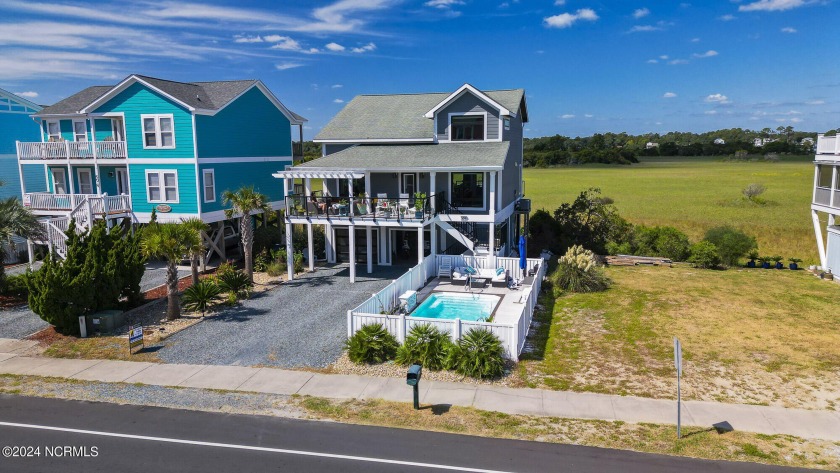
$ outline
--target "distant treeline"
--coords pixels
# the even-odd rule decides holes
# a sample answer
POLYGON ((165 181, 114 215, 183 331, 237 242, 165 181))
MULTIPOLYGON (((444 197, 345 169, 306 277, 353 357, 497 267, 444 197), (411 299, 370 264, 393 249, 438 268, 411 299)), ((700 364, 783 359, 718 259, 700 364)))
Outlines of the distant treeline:
POLYGON ((536 138, 524 138, 524 166, 529 167, 543 167, 593 163, 616 164, 636 164, 639 156, 733 156, 740 151, 749 154, 783 153, 806 154, 813 152, 813 143, 802 143, 803 138, 810 138, 815 141, 817 133, 796 131, 790 126, 775 129, 766 128, 759 131, 737 128, 713 131, 700 134, 685 132, 672 132, 662 135, 656 133, 640 135, 630 135, 626 133, 600 133, 587 137, 572 138, 560 135, 536 138), (756 146, 756 139, 763 139, 763 146, 756 146))

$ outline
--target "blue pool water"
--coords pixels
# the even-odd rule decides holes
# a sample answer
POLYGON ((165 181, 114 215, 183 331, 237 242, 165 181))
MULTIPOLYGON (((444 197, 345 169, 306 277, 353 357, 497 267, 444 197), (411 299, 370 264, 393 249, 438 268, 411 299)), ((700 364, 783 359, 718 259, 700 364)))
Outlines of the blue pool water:
POLYGON ((488 320, 499 301, 499 296, 480 294, 443 293, 437 292, 432 294, 421 303, 410 315, 415 317, 449 319, 459 319, 470 321, 488 320))

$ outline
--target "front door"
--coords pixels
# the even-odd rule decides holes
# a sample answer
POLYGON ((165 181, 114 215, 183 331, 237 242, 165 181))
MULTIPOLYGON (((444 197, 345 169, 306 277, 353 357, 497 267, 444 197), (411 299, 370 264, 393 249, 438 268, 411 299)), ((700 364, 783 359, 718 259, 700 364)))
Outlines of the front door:
POLYGON ((66 180, 66 176, 65 169, 61 168, 52 168, 51 172, 53 183, 53 194, 67 194, 66 180))
POLYGON ((112 124, 112 134, 114 141, 125 141, 124 137, 123 118, 112 118, 111 122, 112 124))
POLYGON ((128 179, 127 170, 124 168, 116 168, 117 193, 119 195, 128 195, 129 191, 128 186, 128 179))
POLYGON ((402 194, 408 194, 409 197, 413 197, 416 188, 415 185, 415 174, 402 174, 402 194))
POLYGON ((79 193, 84 194, 93 194, 93 185, 91 171, 90 169, 80 168, 77 172, 79 188, 79 193))

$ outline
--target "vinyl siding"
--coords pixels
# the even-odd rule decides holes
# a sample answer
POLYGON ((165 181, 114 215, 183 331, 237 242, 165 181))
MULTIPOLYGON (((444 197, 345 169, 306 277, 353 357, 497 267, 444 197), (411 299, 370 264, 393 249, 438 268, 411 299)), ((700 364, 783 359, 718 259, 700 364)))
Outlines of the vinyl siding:
POLYGON ((197 203, 195 168, 193 164, 131 164, 129 177, 133 210, 140 213, 149 212, 159 203, 149 203, 147 198, 146 175, 146 170, 164 170, 173 169, 177 170, 179 203, 168 203, 172 208, 172 213, 187 213, 198 214, 197 203))
POLYGON ((113 138, 112 124, 111 119, 94 119, 96 141, 105 141, 106 138, 113 138))
POLYGON ((129 158, 194 158, 192 127, 192 115, 189 111, 166 98, 148 89, 140 83, 135 83, 96 109, 94 113, 120 112, 124 113, 125 119, 126 136, 129 158), (172 114, 174 120, 175 142, 176 147, 172 149, 144 149, 141 116, 147 114, 172 114))
POLYGON ((256 86, 248 91, 214 116, 197 115, 196 120, 198 155, 200 158, 221 157, 266 157, 291 156, 291 123, 256 86))
POLYGON ((510 142, 510 145, 502 174, 502 204, 500 210, 504 209, 515 200, 515 191, 521 193, 521 186, 522 146, 522 125, 520 115, 516 117, 511 117, 510 131, 504 131, 503 139, 510 142), (517 162, 520 166, 515 166, 517 162))
MULTIPOLYGON (((39 141, 39 127, 26 113, 20 113, 0 112, 0 179, 4 184, 0 189, 0 198, 20 197, 20 178, 17 161, 16 141, 28 142, 39 141)), ((39 166, 43 175, 43 168, 39 166)))
MULTIPOLYGON (((39 164, 40 165, 23 165, 23 177, 27 193, 28 192, 48 192, 48 187, 47 182, 45 177, 44 166, 39 164)), ((19 182, 18 184, 17 191, 19 191, 19 182)))
POLYGON ((100 173, 100 179, 102 192, 112 196, 118 195, 117 189, 116 168, 125 168, 125 166, 103 166, 99 165, 100 173), (113 173, 113 177, 109 176, 109 173, 113 173))
POLYGON ((354 144, 327 144, 323 147, 325 152, 324 155, 329 155, 349 148, 356 145, 354 144))
POLYGON ((467 92, 447 106, 439 111, 437 115, 437 131, 439 140, 449 140, 449 113, 487 112, 487 123, 486 125, 487 135, 484 139, 491 140, 499 140, 499 112, 489 105, 470 93, 467 92))
POLYGON ((255 190, 268 196, 269 201, 282 201, 284 195, 283 180, 274 178, 271 174, 291 165, 290 161, 257 162, 238 164, 240 163, 223 163, 199 164, 199 171, 202 213, 217 211, 223 209, 221 194, 227 190, 234 191, 244 186, 254 185, 255 190), (204 202, 203 173, 204 169, 213 169, 215 179, 215 202, 204 202))
POLYGON ((3 186, 0 186, 0 199, 4 199, 10 197, 20 197, 20 177, 18 167, 17 158, 15 154, 2 154, 0 157, 0 179, 3 183, 3 186))

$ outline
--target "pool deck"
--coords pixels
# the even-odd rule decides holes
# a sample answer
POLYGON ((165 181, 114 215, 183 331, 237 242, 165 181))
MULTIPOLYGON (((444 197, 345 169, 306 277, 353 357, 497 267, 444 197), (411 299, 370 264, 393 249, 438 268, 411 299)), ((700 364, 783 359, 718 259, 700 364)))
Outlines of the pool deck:
MULTIPOLYGON (((524 309, 524 305, 528 294, 531 290, 531 286, 522 286, 518 289, 500 288, 489 286, 482 289, 471 289, 470 292, 474 294, 485 294, 502 296, 502 300, 496 308, 492 319, 494 323, 516 325, 524 309)), ((467 292, 463 281, 453 281, 436 277, 418 292, 418 304, 422 303, 432 292, 450 292, 463 294, 467 292)))

